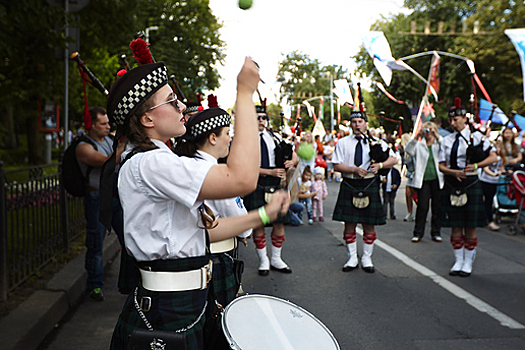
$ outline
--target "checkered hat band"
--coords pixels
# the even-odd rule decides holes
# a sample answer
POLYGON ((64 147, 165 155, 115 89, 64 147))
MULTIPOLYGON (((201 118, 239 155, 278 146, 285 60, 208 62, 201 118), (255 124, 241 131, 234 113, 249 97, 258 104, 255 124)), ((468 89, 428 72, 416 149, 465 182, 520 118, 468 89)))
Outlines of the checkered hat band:
POLYGON ((223 115, 218 115, 212 118, 207 119, 200 122, 194 125, 191 129, 191 134, 193 138, 195 138, 202 134, 214 129, 229 126, 231 122, 231 117, 227 113, 223 115))
POLYGON ((184 110, 183 114, 185 114, 199 111, 199 108, 201 108, 201 106, 190 106, 192 107, 188 107, 184 110))
POLYGON ((117 125, 124 125, 127 117, 136 110, 140 103, 154 91, 158 90, 159 86, 164 84, 168 81, 167 73, 167 69, 165 66, 161 66, 151 72, 134 85, 122 99, 118 104, 114 112, 114 119, 117 125))

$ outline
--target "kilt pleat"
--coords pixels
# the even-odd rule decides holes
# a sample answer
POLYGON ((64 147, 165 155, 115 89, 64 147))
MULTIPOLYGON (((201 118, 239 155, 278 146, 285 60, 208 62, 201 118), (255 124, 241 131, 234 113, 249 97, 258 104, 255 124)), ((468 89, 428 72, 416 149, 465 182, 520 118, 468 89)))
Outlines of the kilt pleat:
MULTIPOLYGON (((146 290, 139 284, 137 300, 140 306, 141 297, 151 297, 151 309, 144 313, 154 330, 175 331, 188 326, 198 318, 206 304, 208 296, 208 289, 176 292, 157 292, 146 290)), ((134 306, 134 293, 130 293, 125 303, 114 330, 110 349, 127 349, 129 338, 135 328, 148 329, 134 306)), ((186 271, 200 268, 209 262, 209 256, 201 257, 139 263, 142 267, 151 266, 153 271, 186 271)), ((203 350, 203 328, 207 317, 203 316, 197 324, 185 332, 188 350, 203 350)))
POLYGON ((333 220, 345 222, 378 225, 382 225, 386 224, 386 219, 379 191, 379 182, 376 177, 372 179, 365 179, 353 180, 345 178, 341 185, 336 205, 333 214, 333 220), (370 203, 366 208, 360 209, 354 207, 352 203, 353 195, 353 190, 350 186, 358 190, 365 189, 373 180, 373 183, 366 189, 369 193, 370 203))
POLYGON ((225 308, 236 296, 237 292, 237 284, 235 278, 233 264, 233 252, 221 253, 213 256, 212 260, 213 262, 213 280, 212 278, 215 293, 217 297, 217 301, 225 308))
POLYGON ((483 192, 477 176, 468 176, 462 183, 446 175, 444 188, 442 192, 441 201, 442 212, 441 217, 441 227, 482 227, 488 224, 484 208, 484 201, 483 192), (467 202, 464 206, 460 207, 451 206, 450 201, 450 195, 456 188, 466 188, 467 198, 467 202))

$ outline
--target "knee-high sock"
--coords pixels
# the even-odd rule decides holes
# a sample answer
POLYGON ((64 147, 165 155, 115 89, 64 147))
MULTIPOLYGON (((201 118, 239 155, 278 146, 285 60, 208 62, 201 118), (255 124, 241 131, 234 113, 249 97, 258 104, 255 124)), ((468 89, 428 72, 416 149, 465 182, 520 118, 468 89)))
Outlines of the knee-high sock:
POLYGON ((265 235, 259 236, 255 236, 254 234, 253 239, 253 240, 257 249, 264 249, 266 246, 266 239, 265 235))
POLYGON ((352 232, 344 232, 344 239, 346 244, 350 244, 356 242, 356 232, 354 231, 352 232))

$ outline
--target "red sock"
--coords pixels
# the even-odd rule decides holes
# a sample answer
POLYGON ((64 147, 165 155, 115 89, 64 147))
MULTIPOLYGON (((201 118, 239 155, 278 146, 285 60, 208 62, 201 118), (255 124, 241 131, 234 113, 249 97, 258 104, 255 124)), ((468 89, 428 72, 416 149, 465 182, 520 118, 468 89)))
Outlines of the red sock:
POLYGON ((478 243, 478 242, 477 238, 465 238, 464 243, 465 249, 468 250, 474 250, 478 243))
POLYGON ((355 242, 356 240, 356 233, 355 231, 353 232, 344 232, 344 239, 346 243, 346 244, 350 244, 355 242))
POLYGON ((363 238, 363 242, 366 244, 373 244, 376 239, 376 233, 374 232, 372 233, 364 233, 363 238))
POLYGON ((277 248, 281 248, 285 240, 285 236, 277 236, 272 234, 271 237, 273 247, 274 246, 277 248))
POLYGON ((253 240, 257 249, 264 249, 266 246, 266 239, 265 235, 259 236, 257 236, 253 235, 253 240))
POLYGON ((454 250, 463 248, 464 244, 464 239, 462 235, 460 236, 452 236, 451 234, 450 241, 453 247, 454 250))

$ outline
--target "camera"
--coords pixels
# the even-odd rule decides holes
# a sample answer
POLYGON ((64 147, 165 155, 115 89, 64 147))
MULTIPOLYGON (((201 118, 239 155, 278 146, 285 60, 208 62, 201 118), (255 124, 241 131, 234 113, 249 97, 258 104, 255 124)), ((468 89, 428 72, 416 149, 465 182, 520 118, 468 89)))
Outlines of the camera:
POLYGON ((424 128, 423 130, 424 134, 426 134, 430 133, 430 129, 428 128, 424 128))

